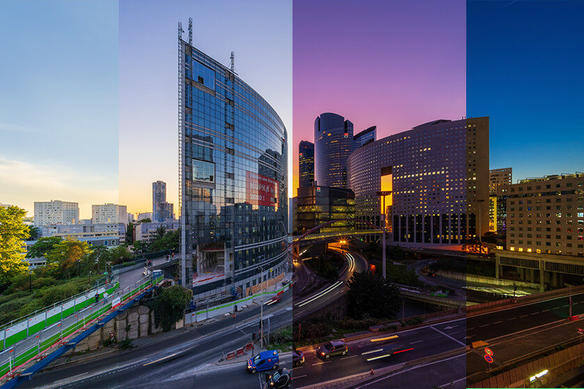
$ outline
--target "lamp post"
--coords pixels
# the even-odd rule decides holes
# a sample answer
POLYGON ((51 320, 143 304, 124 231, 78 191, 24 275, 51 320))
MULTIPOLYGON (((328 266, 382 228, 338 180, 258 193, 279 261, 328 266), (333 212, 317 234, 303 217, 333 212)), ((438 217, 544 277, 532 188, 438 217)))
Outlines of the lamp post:
POLYGON ((385 215, 386 211, 385 204, 385 197, 391 194, 393 191, 378 191, 377 194, 380 198, 380 201, 382 201, 383 211, 381 214, 382 244, 382 274, 384 279, 386 279, 386 236, 385 215))

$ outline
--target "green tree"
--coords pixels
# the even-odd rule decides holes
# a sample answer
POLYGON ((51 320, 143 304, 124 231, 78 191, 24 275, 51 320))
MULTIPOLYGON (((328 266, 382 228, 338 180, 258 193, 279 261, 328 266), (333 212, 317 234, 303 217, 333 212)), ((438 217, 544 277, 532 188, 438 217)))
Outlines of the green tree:
POLYGON ((41 230, 37 227, 33 226, 29 228, 29 235, 27 239, 28 240, 33 241, 39 239, 41 236, 41 230))
POLYGON ((15 206, 0 207, 0 283, 5 284, 11 276, 26 272, 28 268, 28 264, 25 260, 26 248, 24 241, 29 235, 29 227, 24 224, 23 220, 26 214, 25 210, 15 206))
POLYGON ((58 274, 62 277, 70 277, 74 275, 80 275, 82 262, 87 259, 91 251, 89 244, 78 240, 66 239, 57 244, 45 255, 48 265, 54 265, 59 270, 58 274))
POLYGON ((120 245, 109 250, 110 252, 111 260, 113 264, 118 264, 123 262, 131 258, 132 254, 128 248, 128 247, 124 245, 120 245))
POLYGON ((29 249, 27 253, 27 258, 36 258, 45 257, 48 252, 52 250, 54 246, 62 241, 62 237, 42 237, 35 242, 29 249))
POLYGON ((132 245, 134 242, 133 233, 134 235, 134 225, 133 223, 129 223, 126 229, 125 241, 127 245, 132 245))
POLYGON ((161 326, 164 331, 169 331, 177 321, 184 317, 184 312, 187 305, 190 301, 192 297, 192 291, 177 285, 168 288, 164 288, 160 294, 154 298, 151 305, 155 313, 155 323, 157 326, 161 326))
POLYGON ((399 308, 399 292, 397 288, 380 276, 369 272, 365 273, 355 273, 349 282, 349 291, 347 292, 348 306, 348 312, 351 317, 355 319, 361 319, 369 317, 378 318, 393 318, 399 308))

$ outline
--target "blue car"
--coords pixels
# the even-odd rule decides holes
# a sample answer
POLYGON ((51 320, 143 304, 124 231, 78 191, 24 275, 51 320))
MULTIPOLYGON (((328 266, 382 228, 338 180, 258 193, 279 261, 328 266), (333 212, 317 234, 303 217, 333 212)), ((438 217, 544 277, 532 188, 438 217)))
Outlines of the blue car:
POLYGON ((276 369, 279 367, 279 354, 277 350, 270 350, 261 352, 248 360, 247 368, 248 372, 252 373, 266 371, 276 369))

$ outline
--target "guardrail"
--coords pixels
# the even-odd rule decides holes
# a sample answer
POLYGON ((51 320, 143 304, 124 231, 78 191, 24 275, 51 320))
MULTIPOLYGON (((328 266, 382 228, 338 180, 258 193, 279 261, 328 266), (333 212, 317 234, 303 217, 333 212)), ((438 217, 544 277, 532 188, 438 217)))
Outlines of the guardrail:
POLYGON ((0 329, 0 351, 5 350, 11 346, 29 337, 78 312, 83 310, 90 305, 95 302, 95 295, 98 294, 101 300, 106 294, 111 295, 119 286, 119 282, 115 281, 114 283, 101 286, 81 293, 61 302, 56 303, 50 308, 43 310, 38 310, 29 315, 11 322, 0 329))
POLYGON ((37 335, 28 337, 0 352, 0 380, 7 378, 11 378, 18 369, 29 362, 35 359, 41 359, 45 357, 47 352, 53 351, 56 345, 60 345, 70 336, 85 326, 111 309, 120 305, 129 298, 133 296, 137 293, 149 287, 161 279, 161 277, 154 279, 148 277, 137 281, 133 284, 122 289, 118 289, 111 295, 85 308, 85 309, 67 317, 38 332, 37 335))

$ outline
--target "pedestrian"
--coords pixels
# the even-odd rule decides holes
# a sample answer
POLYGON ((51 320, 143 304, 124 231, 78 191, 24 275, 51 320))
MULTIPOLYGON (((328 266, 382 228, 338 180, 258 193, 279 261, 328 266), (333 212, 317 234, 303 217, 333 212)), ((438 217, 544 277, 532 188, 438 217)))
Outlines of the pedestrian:
POLYGON ((99 300, 99 292, 96 292, 95 297, 95 302, 97 303, 99 300))

